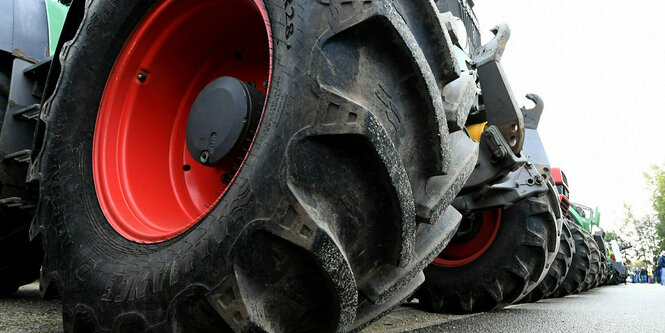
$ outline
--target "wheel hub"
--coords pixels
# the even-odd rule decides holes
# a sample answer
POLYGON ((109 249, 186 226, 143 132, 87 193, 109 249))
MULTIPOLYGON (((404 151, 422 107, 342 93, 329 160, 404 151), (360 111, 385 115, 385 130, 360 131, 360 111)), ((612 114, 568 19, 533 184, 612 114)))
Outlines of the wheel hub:
POLYGON ((95 126, 92 151, 93 177, 99 205, 106 219, 116 232, 128 240, 143 243, 161 242, 175 237, 187 231, 208 215, 224 197, 249 155, 261 120, 264 93, 255 91, 254 85, 268 93, 272 66, 272 40, 266 12, 262 0, 159 0, 128 35, 109 74, 100 103, 95 126))
POLYGON ((249 132, 251 121, 260 117, 265 98, 265 94, 247 83, 234 78, 225 76, 217 79, 207 85, 199 94, 192 106, 187 119, 186 132, 186 143, 189 153, 193 159, 204 165, 211 166, 219 163, 226 157, 232 154, 251 136, 249 132))
POLYGON ((463 230, 459 230, 453 239, 437 258, 434 259, 433 264, 440 267, 456 267, 465 265, 472 262, 477 259, 485 253, 494 241, 498 232, 501 222, 501 216, 502 210, 499 209, 495 210, 489 210, 478 213, 473 218, 472 224, 463 230))

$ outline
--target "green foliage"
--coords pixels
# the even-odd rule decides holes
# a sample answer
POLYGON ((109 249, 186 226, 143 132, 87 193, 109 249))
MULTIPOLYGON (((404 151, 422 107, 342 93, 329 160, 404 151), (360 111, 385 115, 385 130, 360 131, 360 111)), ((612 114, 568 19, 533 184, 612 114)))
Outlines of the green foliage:
POLYGON ((621 243, 621 236, 616 233, 617 232, 611 231, 606 231, 604 239, 608 242, 609 242, 612 240, 617 240, 618 243, 621 243))
POLYGON ((642 260, 638 260, 636 261, 635 261, 630 264, 632 268, 640 268, 650 266, 654 265, 653 264, 653 262, 650 262, 642 260))
POLYGON ((651 192, 651 198, 652 206, 657 215, 656 232, 659 238, 659 252, 665 250, 665 169, 659 166, 653 165, 650 172, 644 174, 651 192))
POLYGON ((639 219, 634 216, 630 205, 624 205, 625 213, 624 224, 621 230, 621 235, 616 235, 620 239, 625 238, 634 246, 626 251, 628 257, 646 262, 653 262, 657 257, 660 252, 660 247, 661 239, 657 233, 657 227, 660 222, 656 216, 646 215, 639 219))
POLYGON ((612 241, 612 240, 616 240, 620 247, 627 246, 629 246, 630 242, 629 242, 625 239, 625 235, 623 238, 618 232, 612 231, 608 231, 605 233, 604 240, 608 243, 612 241))

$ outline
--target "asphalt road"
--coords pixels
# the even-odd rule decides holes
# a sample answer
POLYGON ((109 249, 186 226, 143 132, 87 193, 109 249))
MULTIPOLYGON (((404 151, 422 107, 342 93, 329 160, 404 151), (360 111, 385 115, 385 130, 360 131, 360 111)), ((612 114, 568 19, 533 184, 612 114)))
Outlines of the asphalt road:
POLYGON ((11 297, 7 298, 0 298, 0 332, 61 332, 62 330, 60 302, 56 300, 52 301, 41 301, 39 293, 39 286, 37 282, 33 284, 21 287, 17 293, 11 297))
MULTIPOLYGON (((408 306, 399 308, 363 331, 363 333, 387 332, 521 332, 619 332, 623 331, 640 332, 665 332, 665 288, 658 285, 628 284, 597 288, 589 292, 560 299, 550 299, 532 304, 515 305, 494 312, 462 316, 431 314, 408 306)), ((0 332, 62 332, 60 305, 58 301, 40 301, 37 283, 21 288, 17 294, 10 298, 0 299, 0 332)))
POLYGON ((443 323, 429 323, 426 316, 432 315, 407 307, 400 308, 371 326, 363 333, 386 332, 507 332, 624 332, 665 332, 665 285, 629 284, 625 285, 607 286, 594 289, 585 293, 556 299, 547 299, 536 303, 515 305, 496 311, 463 317, 453 316, 442 316, 443 323))

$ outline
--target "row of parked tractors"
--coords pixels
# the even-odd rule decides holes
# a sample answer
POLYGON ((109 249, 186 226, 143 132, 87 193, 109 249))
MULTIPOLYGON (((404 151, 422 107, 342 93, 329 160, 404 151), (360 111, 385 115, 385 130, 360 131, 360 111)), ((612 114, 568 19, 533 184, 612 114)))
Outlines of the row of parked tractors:
MULTIPOLYGON (((604 238, 605 232, 599 227, 600 213, 583 205, 570 202, 567 178, 559 168, 551 168, 549 181, 555 186, 561 211, 562 223, 558 239, 559 245, 554 260, 545 265, 543 270, 538 265, 532 276, 538 276, 532 280, 520 280, 514 284, 504 282, 515 276, 527 276, 524 272, 520 275, 511 272, 518 269, 532 269, 528 262, 535 257, 524 255, 516 246, 510 253, 499 247, 503 230, 499 228, 491 232, 477 231, 472 238, 463 237, 463 224, 449 244, 425 271, 426 277, 424 285, 416 294, 420 305, 430 311, 449 313, 464 313, 494 310, 510 304, 536 302, 545 298, 562 297, 587 291, 600 286, 625 283, 628 275, 620 246, 615 239, 608 243, 604 238), (489 237, 484 240, 477 237, 489 237)), ((506 222, 512 208, 482 212, 483 229, 489 221, 498 224, 506 222)), ((520 208, 524 211, 519 215, 528 217, 539 211, 538 207, 525 205, 520 208)), ((532 232, 526 222, 523 228, 513 228, 519 232, 532 232)), ((511 243, 513 239, 506 239, 505 243, 511 243)))
POLYGON ((619 252, 604 242, 596 213, 570 203, 566 176, 551 167, 537 131, 544 104, 538 95, 526 95, 535 105, 530 109, 519 107, 500 62, 511 32, 506 24, 493 28, 494 37, 483 46, 472 0, 9 0, 0 2, 0 248, 0 294, 9 295, 39 277, 43 298, 61 297, 65 332, 357 331, 412 298, 429 311, 463 313, 492 310, 514 303, 568 295, 622 280, 625 274, 619 252))

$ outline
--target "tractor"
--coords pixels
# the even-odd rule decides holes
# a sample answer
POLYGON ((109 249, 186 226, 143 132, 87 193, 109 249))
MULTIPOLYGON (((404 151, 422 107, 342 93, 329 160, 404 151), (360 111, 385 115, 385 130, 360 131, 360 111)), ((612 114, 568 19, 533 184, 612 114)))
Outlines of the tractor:
MULTIPOLYGON (((358 331, 413 297, 430 311, 473 312, 496 309, 525 298, 541 284, 552 285, 548 273, 561 265, 562 238, 572 252, 557 185, 537 130, 544 104, 537 95, 528 95, 535 107, 519 108, 500 61, 511 31, 504 23, 493 28, 494 38, 483 46, 472 0, 200 0, 11 0, 0 2, 0 109, 3 121, 0 131, 0 246, 6 255, 0 265, 2 296, 38 278, 43 298, 62 297, 64 331, 242 332, 358 331)), ((599 267, 582 282, 591 287, 599 267)))
POLYGON ((556 167, 552 173, 560 195, 562 204, 567 207, 565 226, 569 229, 572 240, 571 244, 572 254, 567 258, 569 267, 567 272, 556 287, 542 297, 561 297, 586 291, 602 284, 606 277, 606 260, 607 252, 604 240, 604 232, 600 229, 592 230, 593 226, 599 227, 600 214, 596 208, 595 213, 588 207, 570 202, 570 194, 566 174, 556 167))
POLYGON ((616 285, 622 283, 626 283, 629 273, 626 267, 625 260, 622 251, 630 247, 630 245, 621 245, 615 240, 611 240, 608 245, 611 245, 607 248, 609 253, 606 263, 606 278, 605 285, 616 285))

